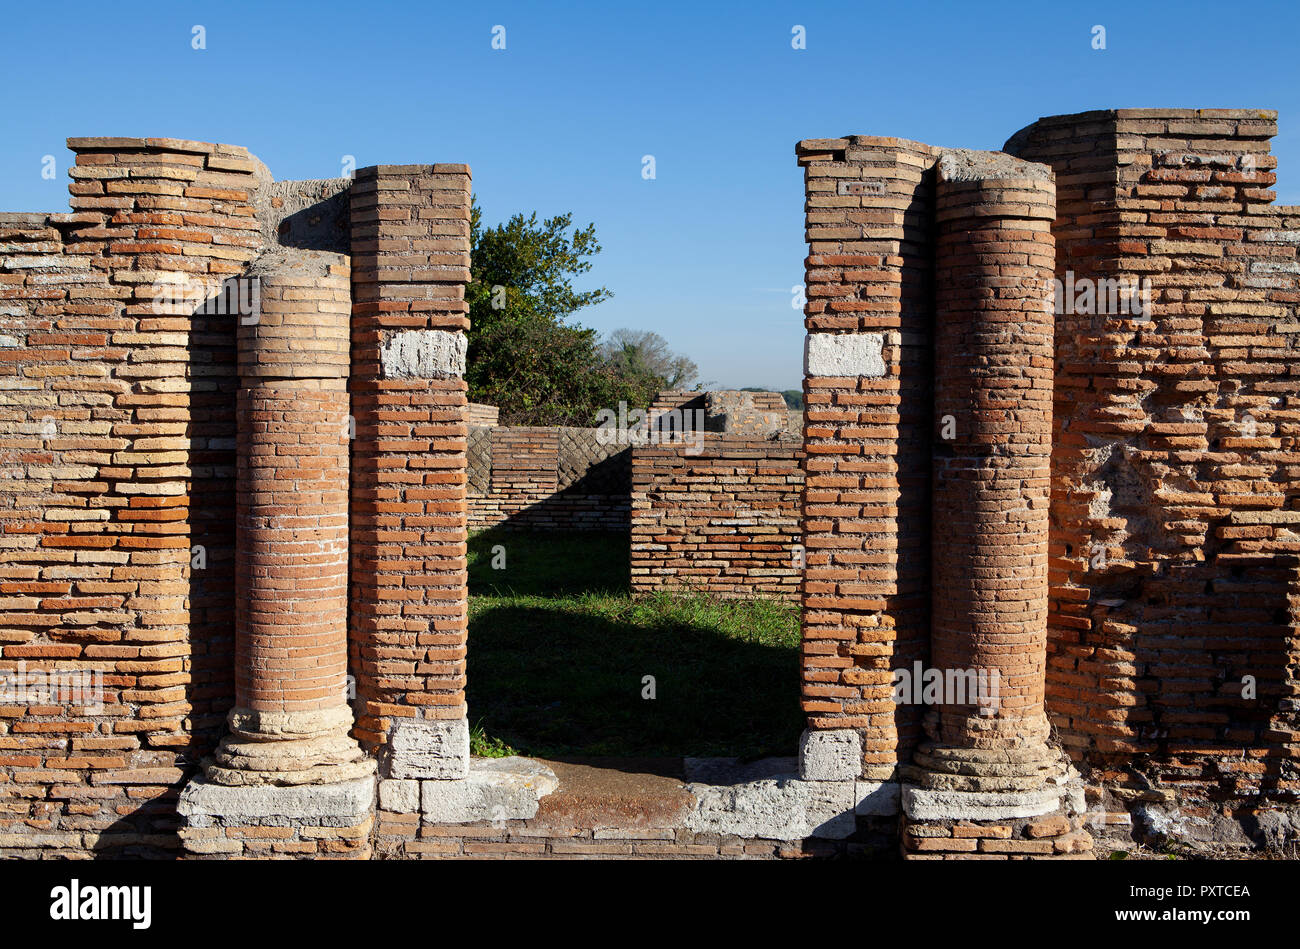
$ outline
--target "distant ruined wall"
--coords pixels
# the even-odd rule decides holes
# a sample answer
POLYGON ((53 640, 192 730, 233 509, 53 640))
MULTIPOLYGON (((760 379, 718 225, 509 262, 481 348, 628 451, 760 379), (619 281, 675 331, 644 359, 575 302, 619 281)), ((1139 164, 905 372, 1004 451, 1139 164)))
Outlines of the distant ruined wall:
MULTIPOLYGON (((500 527, 513 530, 568 531, 618 531, 629 529, 632 447, 659 437, 651 433, 674 431, 724 433, 735 439, 755 441, 755 451, 765 452, 767 439, 787 437, 791 416, 780 393, 760 392, 663 390, 645 412, 644 435, 625 438, 613 437, 609 429, 562 427, 497 426, 495 407, 471 405, 470 431, 467 448, 468 516, 471 531, 500 527)), ((759 590, 770 590, 772 583, 759 582, 759 590)), ((764 510, 766 505, 758 501, 753 509, 764 510)))
POLYGON ((499 407, 472 402, 467 404, 467 424, 471 426, 496 426, 499 421, 499 407))

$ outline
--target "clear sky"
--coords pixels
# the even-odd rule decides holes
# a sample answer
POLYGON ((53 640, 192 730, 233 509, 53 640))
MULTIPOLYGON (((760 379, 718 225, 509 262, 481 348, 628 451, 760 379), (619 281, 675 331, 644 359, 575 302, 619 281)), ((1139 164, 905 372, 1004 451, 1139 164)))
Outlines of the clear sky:
POLYGON ((699 363, 702 380, 717 387, 799 388, 803 329, 790 292, 803 278, 802 181, 792 150, 798 139, 872 133, 989 150, 1040 116, 1119 106, 1278 108, 1279 203, 1300 204, 1299 3, 1155 3, 797 2, 494 3, 278 2, 9 2, 4 6, 5 143, 0 152, 0 211, 66 210, 66 137, 89 135, 177 137, 246 145, 280 178, 338 177, 349 154, 359 167, 379 163, 468 162, 488 224, 520 211, 573 212, 577 223, 595 222, 604 249, 588 277, 616 295, 577 319, 604 332, 623 326, 655 330, 699 363), (56 180, 41 178, 42 157, 57 160, 56 180), (1106 27, 1106 49, 1092 49, 1095 25, 1106 27), (205 27, 206 49, 193 49, 193 26, 205 27), (505 50, 492 49, 495 26, 505 26, 505 50), (641 176, 646 154, 655 156, 655 179, 641 176), (794 26, 805 29, 806 49, 792 48, 794 26))

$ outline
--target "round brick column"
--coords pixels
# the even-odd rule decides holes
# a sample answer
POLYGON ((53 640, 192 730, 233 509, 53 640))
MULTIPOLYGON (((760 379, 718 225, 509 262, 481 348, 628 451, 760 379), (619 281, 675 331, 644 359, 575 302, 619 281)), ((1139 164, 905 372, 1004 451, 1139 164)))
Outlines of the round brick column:
POLYGON ((346 694, 347 652, 348 507, 350 426, 348 389, 350 317, 349 269, 342 255, 298 251, 269 254, 255 262, 246 279, 257 281, 260 313, 236 316, 239 366, 236 537, 236 705, 228 717, 232 734, 223 741, 207 774, 219 784, 307 784, 339 781, 372 773, 376 767, 349 735, 353 720, 346 694))
POLYGON ((1044 708, 1047 615, 1048 523, 1053 380, 1053 316, 1050 305, 1054 260, 1055 191, 1049 168, 995 153, 946 153, 939 165, 937 196, 934 467, 932 541, 933 577, 931 668, 965 676, 967 685, 984 681, 982 702, 969 692, 962 703, 948 690, 928 729, 935 745, 921 755, 927 767, 945 770, 944 759, 964 758, 961 774, 979 773, 968 762, 988 752, 1000 763, 988 776, 1023 770, 1009 759, 1022 760, 1027 774, 1036 772, 1042 761, 1060 757, 1045 745, 1049 730, 1044 708))

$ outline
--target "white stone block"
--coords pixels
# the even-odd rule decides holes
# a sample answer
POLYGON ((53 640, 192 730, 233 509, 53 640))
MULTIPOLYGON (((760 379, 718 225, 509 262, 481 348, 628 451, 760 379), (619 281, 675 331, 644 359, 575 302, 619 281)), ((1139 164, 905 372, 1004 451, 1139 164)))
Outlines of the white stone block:
POLYGON ((520 819, 528 819, 536 815, 540 798, 552 792, 558 785, 554 772, 544 765, 531 759, 514 757, 503 759, 477 759, 465 779, 453 781, 421 781, 421 808, 425 823, 466 823, 520 819))
POLYGON ((393 812, 406 814, 419 812, 420 806, 420 792, 419 781, 412 779, 392 779, 379 781, 379 804, 382 809, 393 812))
POLYGON ((1061 789, 1051 787, 1034 791, 981 792, 926 789, 904 786, 902 793, 902 802, 905 813, 914 820, 1004 820, 1035 817, 1054 812, 1061 806, 1065 795, 1061 789))
POLYGON ((792 775, 728 785, 689 784, 686 789, 696 798, 697 804, 687 817, 687 827, 696 832, 731 834, 743 837, 783 840, 798 840, 811 836, 840 840, 856 830, 854 781, 803 781, 792 775))
POLYGON ((854 780, 860 777, 862 769, 862 753, 860 737, 856 731, 849 729, 830 730, 806 730, 801 736, 798 758, 800 778, 807 781, 833 781, 854 780))
POLYGON ((883 357, 884 336, 880 333, 851 333, 847 334, 811 333, 806 336, 804 366, 805 377, 883 377, 886 373, 886 367, 883 357))
POLYGON ((252 820, 279 818, 289 821, 343 825, 358 823, 373 811, 375 796, 375 781, 371 778, 359 778, 331 784, 287 786, 254 785, 250 786, 230 786, 215 784, 196 778, 184 787, 177 805, 178 814, 186 818, 189 826, 210 826, 213 818, 252 820))
POLYGON ((380 355, 384 378, 428 378, 451 375, 464 375, 466 362, 467 338, 464 333, 441 330, 408 330, 395 333, 384 342, 380 355))
POLYGON ((856 801, 855 812, 860 815, 869 816, 894 816, 899 812, 900 802, 900 784, 895 781, 880 782, 858 781, 854 784, 856 801))
POLYGON ((389 752, 389 777, 401 779, 433 779, 454 780, 466 777, 469 772, 470 753, 469 746, 469 727, 466 719, 453 720, 403 720, 394 724, 390 733, 389 752))

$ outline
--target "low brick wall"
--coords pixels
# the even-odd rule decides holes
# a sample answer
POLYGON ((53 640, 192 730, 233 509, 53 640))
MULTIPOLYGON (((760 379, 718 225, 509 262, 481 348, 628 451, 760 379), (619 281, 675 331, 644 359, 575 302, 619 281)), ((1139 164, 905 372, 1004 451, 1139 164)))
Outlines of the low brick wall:
POLYGON ((708 433, 697 449, 687 444, 646 445, 632 449, 631 542, 631 584, 634 594, 686 587, 729 598, 763 595, 797 600, 801 573, 794 550, 800 539, 799 509, 803 483, 801 442, 787 439, 759 439, 708 433))
POLYGON ((626 530, 628 525, 630 476, 628 448, 622 445, 601 443, 597 429, 562 427, 502 427, 470 426, 467 451, 468 525, 471 531, 500 527, 531 530, 626 530))

